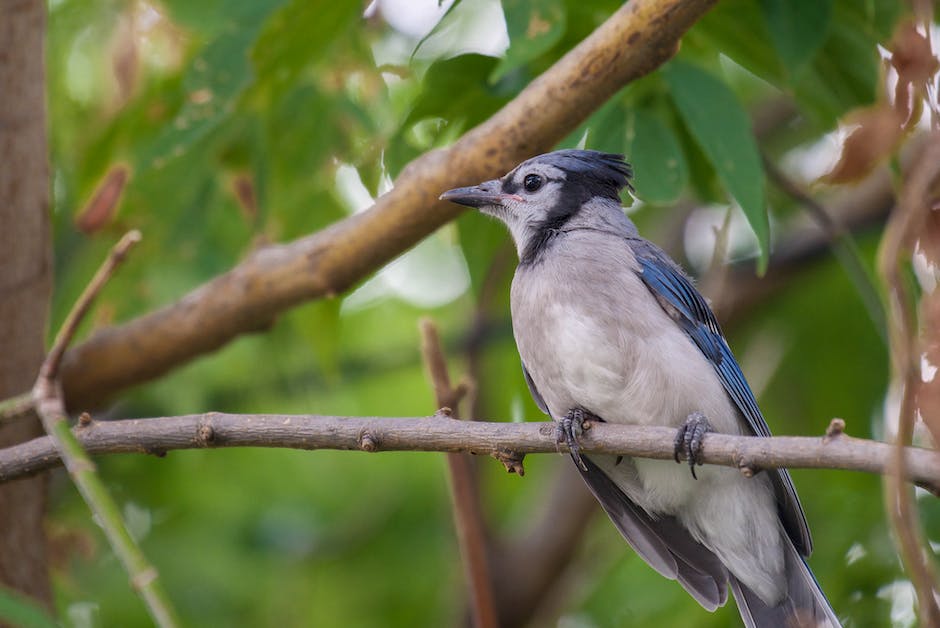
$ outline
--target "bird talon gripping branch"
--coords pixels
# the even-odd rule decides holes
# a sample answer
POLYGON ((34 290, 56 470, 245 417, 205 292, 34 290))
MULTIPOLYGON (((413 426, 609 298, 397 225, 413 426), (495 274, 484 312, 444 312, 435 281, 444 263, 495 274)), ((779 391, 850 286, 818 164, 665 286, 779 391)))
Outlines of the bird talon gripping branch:
POLYGON ((556 438, 557 442, 566 444, 573 459, 581 470, 587 471, 587 468, 580 455, 580 439, 584 430, 584 423, 588 415, 580 408, 575 408, 569 410, 566 414, 557 424, 557 434, 556 438))
POLYGON ((704 414, 696 411, 688 415, 687 419, 678 430, 674 443, 674 458, 677 463, 681 462, 681 457, 685 457, 689 465, 692 477, 697 479, 695 466, 703 464, 699 458, 702 451, 705 434, 713 429, 704 414))

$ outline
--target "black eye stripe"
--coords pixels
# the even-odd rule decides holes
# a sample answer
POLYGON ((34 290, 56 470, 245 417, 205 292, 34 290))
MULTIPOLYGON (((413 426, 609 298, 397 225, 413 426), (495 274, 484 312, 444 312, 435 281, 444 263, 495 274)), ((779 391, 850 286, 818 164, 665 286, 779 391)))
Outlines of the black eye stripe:
POLYGON ((514 194, 520 189, 520 185, 509 179, 503 181, 502 188, 503 193, 510 194, 514 194))

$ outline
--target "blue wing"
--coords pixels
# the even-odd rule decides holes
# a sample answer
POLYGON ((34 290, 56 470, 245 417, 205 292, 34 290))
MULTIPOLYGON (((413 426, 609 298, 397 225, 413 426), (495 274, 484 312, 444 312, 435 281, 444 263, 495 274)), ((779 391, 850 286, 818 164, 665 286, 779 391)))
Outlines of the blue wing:
MULTIPOLYGON (((687 276, 662 250, 646 240, 631 238, 631 245, 640 266, 640 278, 666 311, 676 322, 713 366, 724 388, 746 421, 752 433, 759 436, 771 436, 770 431, 759 409, 754 396, 724 338, 713 312, 687 276)), ((805 516, 788 473, 784 470, 770 471, 786 529, 797 548, 805 556, 811 552, 812 544, 805 516)))
POLYGON ((753 433, 760 436, 770 436, 770 431, 757 405, 755 398, 725 340, 715 317, 705 300, 684 274, 659 251, 652 251, 659 256, 637 257, 642 269, 641 278, 647 286, 661 302, 665 301, 667 311, 674 308, 673 316, 677 323, 702 352, 716 370, 723 386, 741 411, 753 433))

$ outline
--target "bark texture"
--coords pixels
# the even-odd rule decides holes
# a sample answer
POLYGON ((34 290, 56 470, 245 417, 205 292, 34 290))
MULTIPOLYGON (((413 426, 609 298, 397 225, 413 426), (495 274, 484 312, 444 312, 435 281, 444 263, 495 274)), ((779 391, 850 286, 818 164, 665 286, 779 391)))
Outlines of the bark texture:
MULTIPOLYGON (((86 416, 72 431, 89 454, 138 453, 160 455, 180 449, 235 447, 275 447, 311 450, 328 449, 371 452, 390 451, 462 452, 491 455, 501 460, 526 454, 568 451, 557 439, 556 426, 552 421, 525 423, 462 421, 440 415, 429 418, 359 417, 320 415, 234 414, 214 413, 95 422, 86 416)), ((893 451, 892 444, 844 435, 844 421, 834 418, 824 437, 777 436, 767 438, 708 433, 699 460, 704 463, 736 467, 749 476, 762 469, 783 468, 843 469, 886 474, 893 451)), ((666 427, 590 423, 580 440, 582 452, 632 456, 668 460, 673 459, 676 431, 666 427)), ((44 471, 62 463, 49 436, 0 451, 0 483, 44 471)), ((940 496, 940 458, 934 450, 908 446, 904 451, 904 477, 940 496)))
MULTIPOLYGON (((30 390, 44 356, 44 338, 52 275, 48 205, 48 165, 46 145, 44 41, 46 18, 43 0, 0 0, 0 399, 30 390)), ((0 582, 51 605, 43 526, 46 490, 46 479, 42 476, 0 485, 0 582)), ((42 429, 36 420, 18 422, 0 429, 0 448, 38 436, 42 429)))

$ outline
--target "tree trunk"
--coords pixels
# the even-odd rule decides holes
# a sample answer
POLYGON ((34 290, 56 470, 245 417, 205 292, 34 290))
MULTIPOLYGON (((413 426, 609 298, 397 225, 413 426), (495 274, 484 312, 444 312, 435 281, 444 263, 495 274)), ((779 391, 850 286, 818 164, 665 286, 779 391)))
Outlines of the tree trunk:
MULTIPOLYGON (((46 18, 44 0, 0 0, 0 399, 30 390, 44 355, 44 338, 52 276, 48 203, 49 180, 46 142, 44 41, 46 18)), ((0 582, 51 605, 43 519, 46 497, 46 480, 42 476, 0 485, 0 582)), ((32 438, 42 431, 37 420, 17 422, 0 430, 0 447, 32 438)))

